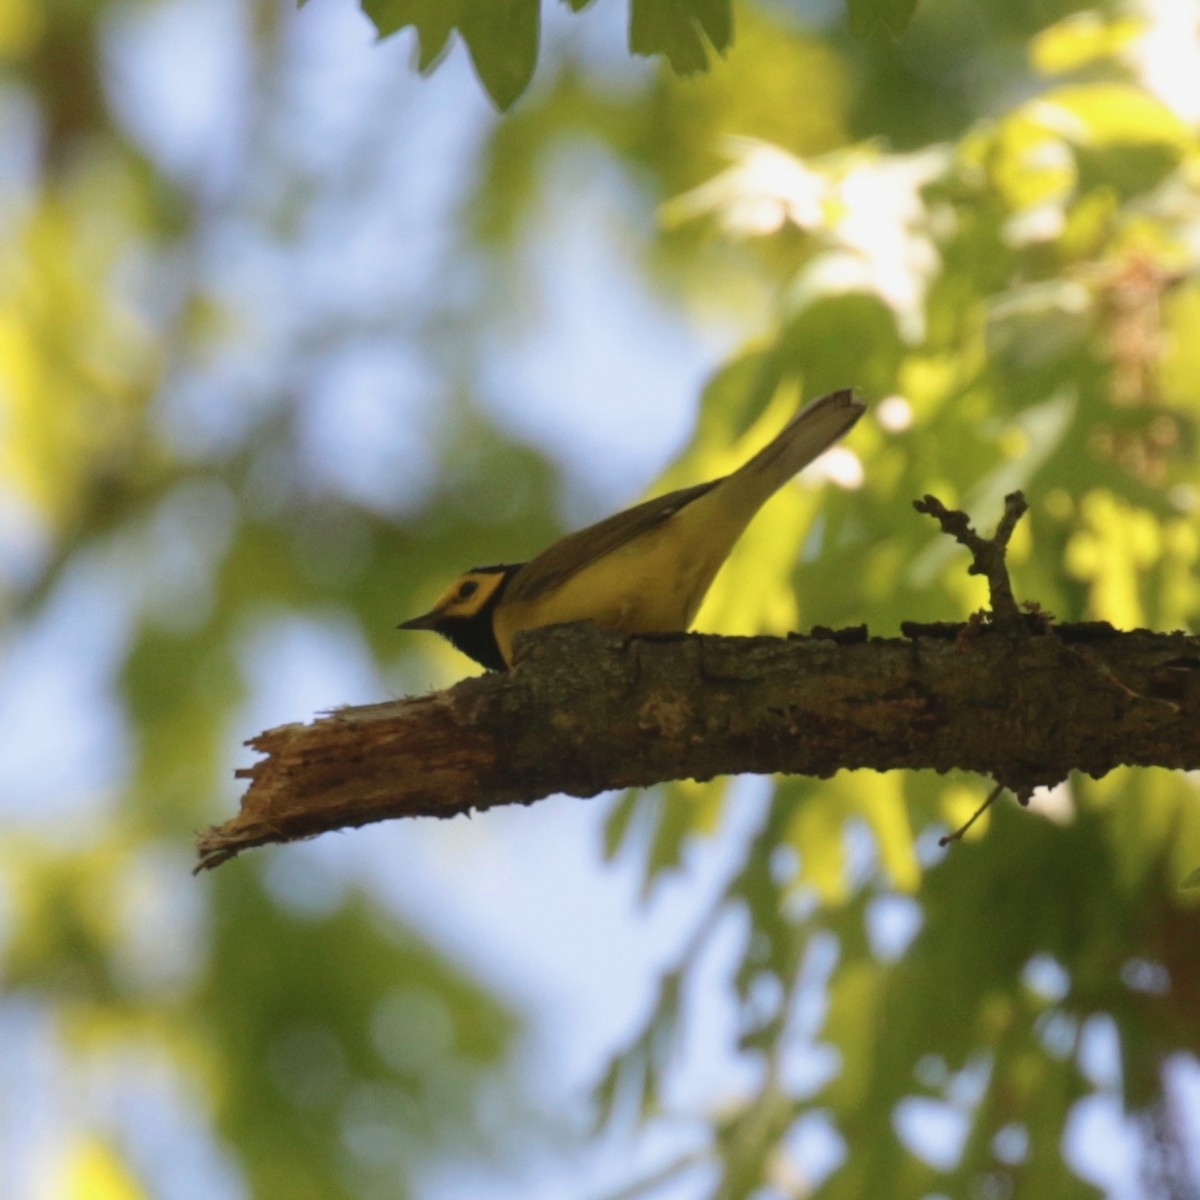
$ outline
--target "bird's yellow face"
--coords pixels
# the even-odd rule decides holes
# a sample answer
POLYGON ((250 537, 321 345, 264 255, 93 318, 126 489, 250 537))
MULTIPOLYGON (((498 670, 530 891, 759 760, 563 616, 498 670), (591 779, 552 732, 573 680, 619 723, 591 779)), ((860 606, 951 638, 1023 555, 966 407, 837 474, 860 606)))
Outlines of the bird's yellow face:
POLYGON ((478 568, 465 573, 445 590, 426 617, 436 617, 440 620, 471 620, 489 606, 489 602, 506 577, 504 568, 478 568))
POLYGON ((401 623, 397 628, 433 630, 445 637, 461 650, 489 669, 500 670, 507 665, 497 644, 493 624, 493 612, 505 585, 518 566, 506 564, 472 569, 461 576, 444 592, 429 612, 401 623))

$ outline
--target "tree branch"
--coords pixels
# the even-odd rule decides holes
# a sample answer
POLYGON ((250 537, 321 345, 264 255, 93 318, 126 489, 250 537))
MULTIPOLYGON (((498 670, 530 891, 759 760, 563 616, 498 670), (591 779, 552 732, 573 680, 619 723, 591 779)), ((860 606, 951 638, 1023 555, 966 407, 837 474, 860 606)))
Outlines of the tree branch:
POLYGON ((291 724, 266 731, 247 743, 267 757, 237 775, 251 780, 238 815, 199 838, 200 869, 213 867, 247 848, 398 817, 456 815, 566 792, 583 798, 610 789, 726 774, 786 772, 826 777, 843 768, 966 770, 988 775, 1024 802, 1038 785, 1053 786, 1075 769, 1099 777, 1120 764, 1200 769, 1200 639, 1181 633, 1119 632, 1103 622, 1054 626, 1042 613, 1020 613, 1003 562, 1007 542, 1026 504, 1015 492, 993 539, 980 538, 966 518, 929 496, 916 505, 973 552, 972 572, 987 576, 993 605, 990 622, 902 626, 903 638, 869 639, 865 628, 783 639, 679 635, 633 638, 599 630, 589 623, 538 630, 519 639, 514 670, 472 678, 431 696, 338 710, 307 725, 291 724))
POLYGON ((431 696, 338 710, 307 725, 291 724, 266 731, 248 743, 267 758, 237 774, 251 781, 238 815, 200 838, 201 867, 212 867, 246 848, 402 816, 451 816, 565 792, 586 798, 603 790, 724 774, 786 772, 828 777, 841 768, 967 770, 986 774, 1024 799, 1036 786, 1057 784, 1073 769, 1099 777, 1120 764, 1200 769, 1200 640, 1189 635, 1117 631, 1102 623, 1042 628, 1030 617, 1026 636, 1012 638, 989 626, 963 641, 963 625, 906 626, 904 638, 867 639, 865 630, 787 640, 686 635, 631 639, 584 625, 554 627, 525 636, 515 670, 472 678, 431 696))

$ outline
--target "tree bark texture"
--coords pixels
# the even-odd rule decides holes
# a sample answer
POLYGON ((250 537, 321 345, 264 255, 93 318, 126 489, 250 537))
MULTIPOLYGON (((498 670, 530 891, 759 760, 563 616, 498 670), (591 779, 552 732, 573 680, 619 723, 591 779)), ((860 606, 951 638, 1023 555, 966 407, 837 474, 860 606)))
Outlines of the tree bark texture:
POLYGON ((466 680, 442 692, 401 701, 340 709, 307 725, 291 724, 266 731, 248 743, 266 758, 238 774, 250 780, 239 814, 200 838, 201 866, 214 866, 244 849, 396 817, 453 815, 565 793, 585 797, 609 789, 725 774, 786 772, 826 777, 841 769, 961 769, 987 774, 1025 800, 1035 786, 1057 784, 1074 769, 1098 777, 1120 764, 1200 769, 1200 639, 1182 633, 1120 632, 1103 623, 1055 626, 1036 614, 1021 616, 1021 628, 988 624, 904 626, 904 638, 869 638, 863 628, 788 639, 684 635, 633 639, 580 624, 541 630, 523 637, 515 670, 466 680))

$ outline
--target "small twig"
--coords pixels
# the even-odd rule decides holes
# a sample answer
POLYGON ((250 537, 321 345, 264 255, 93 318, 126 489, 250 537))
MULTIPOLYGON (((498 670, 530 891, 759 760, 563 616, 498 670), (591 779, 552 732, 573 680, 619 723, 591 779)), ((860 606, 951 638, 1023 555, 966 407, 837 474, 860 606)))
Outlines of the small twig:
POLYGON ((954 842, 960 841, 972 826, 995 801, 1004 789, 1004 784, 997 784, 973 815, 954 833, 940 837, 938 843, 940 847, 945 847, 954 842))
POLYGON ((937 519, 943 530, 971 552, 973 561, 967 572, 985 577, 988 584, 993 622, 997 627, 1009 632, 1026 631, 1027 625, 1015 600, 1005 561, 1007 546, 1017 523, 1028 507, 1022 492, 1018 491, 1006 496, 1004 513, 992 538, 982 538, 973 528, 966 514, 960 511, 947 509, 941 501, 930 494, 914 502, 914 509, 937 519))

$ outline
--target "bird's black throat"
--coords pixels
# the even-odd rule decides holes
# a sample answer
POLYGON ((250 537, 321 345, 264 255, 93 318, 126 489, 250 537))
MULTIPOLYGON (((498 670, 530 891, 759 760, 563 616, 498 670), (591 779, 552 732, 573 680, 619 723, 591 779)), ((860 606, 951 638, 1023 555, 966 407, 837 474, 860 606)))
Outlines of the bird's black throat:
POLYGON ((445 617, 438 624, 437 631, 461 651, 489 670, 504 670, 508 667, 501 653, 494 631, 494 612, 512 577, 524 564, 502 564, 472 569, 476 571, 501 574, 503 578, 480 609, 469 617, 445 617))

